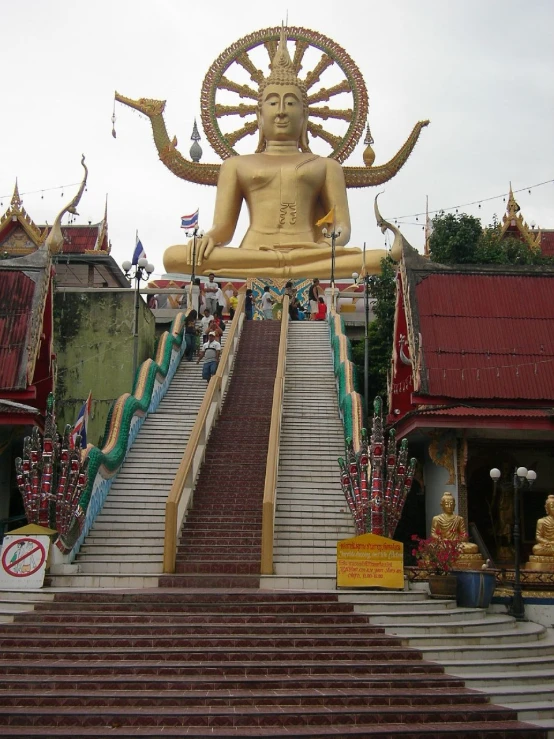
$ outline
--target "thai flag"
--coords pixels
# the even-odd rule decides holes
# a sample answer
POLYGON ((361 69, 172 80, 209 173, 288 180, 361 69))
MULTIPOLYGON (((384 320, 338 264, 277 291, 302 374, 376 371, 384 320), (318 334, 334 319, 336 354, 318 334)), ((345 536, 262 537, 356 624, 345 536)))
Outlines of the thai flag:
POLYGON ((198 227, 199 217, 199 208, 193 214, 189 215, 181 216, 181 228, 188 230, 190 230, 198 227))
POLYGON ((81 435, 81 448, 85 448, 87 444, 87 426, 91 408, 92 395, 89 391, 89 396, 81 408, 72 432, 71 433, 71 443, 73 448, 74 448, 77 435, 81 435))
POLYGON ((138 231, 136 237, 136 246, 133 254, 132 263, 133 265, 137 265, 140 258, 146 258, 146 254, 144 250, 143 246, 138 236, 138 231))

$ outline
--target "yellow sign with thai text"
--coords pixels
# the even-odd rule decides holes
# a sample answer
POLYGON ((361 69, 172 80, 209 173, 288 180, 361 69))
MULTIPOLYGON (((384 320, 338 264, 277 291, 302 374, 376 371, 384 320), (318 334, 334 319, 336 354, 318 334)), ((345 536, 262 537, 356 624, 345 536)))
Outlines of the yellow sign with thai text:
POLYGON ((404 585, 403 558, 403 544, 385 537, 368 533, 337 542, 337 587, 379 587, 393 589, 402 589, 404 585))

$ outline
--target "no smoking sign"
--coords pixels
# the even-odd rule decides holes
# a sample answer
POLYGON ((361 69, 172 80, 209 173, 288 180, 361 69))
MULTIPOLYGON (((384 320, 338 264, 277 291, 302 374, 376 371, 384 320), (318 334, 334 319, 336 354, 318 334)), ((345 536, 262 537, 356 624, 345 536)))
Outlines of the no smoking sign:
POLYGON ((0 574, 0 588, 21 589, 29 589, 40 588, 43 584, 50 539, 46 536, 21 536, 9 535, 4 538, 0 559, 1 563, 0 574))

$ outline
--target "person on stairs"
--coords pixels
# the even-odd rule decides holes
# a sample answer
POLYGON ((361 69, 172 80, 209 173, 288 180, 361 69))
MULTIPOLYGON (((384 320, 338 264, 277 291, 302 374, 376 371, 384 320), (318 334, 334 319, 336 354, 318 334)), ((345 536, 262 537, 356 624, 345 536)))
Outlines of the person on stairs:
POLYGON ((208 335, 208 341, 204 343, 197 359, 197 365, 201 359, 205 359, 202 370, 202 378, 209 383, 212 376, 216 374, 221 351, 221 344, 216 340, 215 331, 210 331, 208 335))
POLYGON ((315 318, 318 321, 322 321, 326 320, 327 312, 327 307, 324 298, 320 296, 318 300, 318 309, 315 318))
POLYGON ((213 321, 214 317, 210 312, 210 311, 207 307, 204 311, 204 314, 201 320, 202 342, 204 343, 208 340, 209 324, 213 321))
POLYGON ((197 312, 193 308, 186 317, 185 326, 185 349, 184 354, 186 361, 191 362, 193 358, 194 351, 196 343, 196 330, 197 312))
POLYGON ((245 316, 246 320, 253 320, 254 304, 254 300, 253 293, 252 289, 247 289, 245 296, 245 316))
POLYGON ((273 305, 274 301, 270 293, 270 288, 267 284, 264 288, 264 291, 261 298, 261 303, 262 313, 265 320, 273 320, 273 305))

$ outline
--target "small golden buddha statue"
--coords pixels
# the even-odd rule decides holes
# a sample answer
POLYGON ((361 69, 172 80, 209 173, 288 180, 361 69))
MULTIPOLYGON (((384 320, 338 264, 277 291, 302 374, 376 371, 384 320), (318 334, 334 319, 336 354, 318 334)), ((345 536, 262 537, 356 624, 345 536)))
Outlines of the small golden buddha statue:
POLYGON ((533 547, 532 553, 526 566, 526 569, 550 571, 554 569, 554 495, 549 495, 546 500, 545 505, 546 516, 542 518, 538 519, 536 527, 536 543, 533 547))
MULTIPOLYGON (((459 537, 467 537, 464 518, 454 513, 455 507, 455 500, 451 493, 445 492, 442 497, 440 503, 443 512, 432 519, 431 528, 431 537, 443 539, 455 539, 459 537)), ((476 544, 465 541, 461 544, 462 553, 456 567, 466 569, 480 568, 485 563, 476 544)))
MULTIPOLYGON (((353 272, 362 273, 362 251, 357 248, 346 248, 351 232, 351 228, 344 173, 338 161, 311 153, 307 139, 308 97, 305 83, 296 77, 283 33, 268 76, 260 86, 258 109, 259 143, 255 154, 230 157, 223 162, 219 174, 213 226, 200 238, 196 239, 196 270, 192 270, 193 242, 168 248, 164 255, 165 270, 170 273, 211 273, 233 277, 270 277, 282 278, 328 275, 331 269, 331 242, 315 222, 332 212, 328 229, 335 232, 335 277, 350 277, 353 272), (233 238, 243 201, 248 206, 250 225, 239 248, 226 248, 233 238)), ((380 262, 388 251, 382 249, 366 251, 365 270, 370 273, 380 273, 380 262)), ((401 254, 392 254, 397 260, 401 254)))

